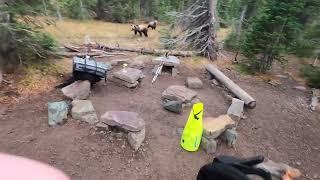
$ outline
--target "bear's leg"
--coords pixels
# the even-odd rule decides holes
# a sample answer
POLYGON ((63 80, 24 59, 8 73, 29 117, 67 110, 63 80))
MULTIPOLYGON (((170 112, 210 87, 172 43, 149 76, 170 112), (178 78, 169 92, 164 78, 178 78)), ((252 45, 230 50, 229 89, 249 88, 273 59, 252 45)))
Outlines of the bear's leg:
POLYGON ((137 31, 136 30, 134 31, 135 35, 137 35, 137 31))
POLYGON ((142 36, 142 32, 140 30, 139 32, 140 36, 142 36))
POLYGON ((142 32, 144 33, 145 37, 148 37, 147 31, 142 32))

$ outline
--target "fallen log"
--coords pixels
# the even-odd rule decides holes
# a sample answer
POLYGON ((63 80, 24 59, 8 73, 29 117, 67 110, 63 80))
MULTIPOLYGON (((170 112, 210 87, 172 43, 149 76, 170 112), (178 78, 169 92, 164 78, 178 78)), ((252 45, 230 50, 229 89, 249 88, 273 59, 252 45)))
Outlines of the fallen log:
POLYGON ((77 53, 81 52, 81 49, 82 48, 71 45, 63 45, 63 47, 67 49, 71 52, 79 52, 77 53))
POLYGON ((256 104, 256 103, 255 99, 242 89, 230 79, 221 72, 218 68, 213 65, 207 65, 206 68, 206 70, 212 74, 215 78, 223 84, 236 96, 245 102, 246 105, 250 108, 255 108, 256 104))
POLYGON ((136 48, 112 47, 114 46, 101 45, 97 43, 96 42, 93 46, 94 49, 100 49, 104 51, 121 51, 134 52, 138 52, 142 54, 162 55, 168 53, 169 55, 176 56, 188 57, 201 55, 201 53, 200 52, 188 51, 179 51, 173 50, 155 49, 136 48))
POLYGON ((114 55, 103 54, 101 53, 95 52, 89 53, 85 53, 69 52, 60 52, 56 53, 56 55, 69 58, 72 57, 76 56, 81 57, 85 57, 87 55, 91 57, 113 57, 114 55))

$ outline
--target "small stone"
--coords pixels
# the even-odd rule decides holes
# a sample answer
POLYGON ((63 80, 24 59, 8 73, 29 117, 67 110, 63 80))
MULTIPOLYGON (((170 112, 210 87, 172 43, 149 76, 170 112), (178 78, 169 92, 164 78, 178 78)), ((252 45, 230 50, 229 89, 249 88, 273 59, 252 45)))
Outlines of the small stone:
POLYGON ((213 139, 208 139, 204 137, 202 137, 201 144, 202 148, 204 149, 207 154, 212 154, 216 152, 217 146, 217 142, 213 139))
POLYGON ((116 133, 114 134, 117 139, 119 139, 123 137, 123 133, 121 132, 116 133))
POLYGON ((214 85, 219 86, 221 84, 215 79, 213 79, 211 80, 214 85))
POLYGON ((229 108, 227 112, 227 114, 231 114, 236 116, 240 118, 243 116, 244 103, 245 102, 236 98, 233 98, 232 101, 232 103, 229 108))
POLYGON ((77 81, 61 89, 61 90, 65 96, 74 100, 78 99, 79 100, 84 100, 88 98, 90 94, 91 83, 89 81, 85 80, 86 81, 77 81))
POLYGON ((96 124, 97 130, 100 131, 105 132, 103 131, 108 131, 109 128, 108 125, 102 122, 100 122, 96 124))
POLYGON ((145 138, 145 128, 140 131, 136 132, 129 132, 127 138, 128 142, 132 148, 136 151, 139 149, 143 142, 145 138))
POLYGON ((194 91, 185 87, 186 86, 173 85, 169 87, 162 93, 162 99, 164 100, 166 99, 174 101, 179 101, 183 103, 190 103, 194 97, 195 98, 197 96, 197 92, 194 91))
POLYGON ((180 114, 181 112, 182 114, 182 102, 178 101, 168 101, 163 104, 163 108, 169 111, 180 114))
POLYGON ((114 66, 119 65, 121 65, 127 63, 131 61, 131 59, 127 59, 129 58, 125 59, 118 59, 112 60, 111 59, 110 64, 114 66))
POLYGON ((197 77, 188 77, 186 81, 187 87, 191 88, 192 89, 201 89, 203 86, 203 84, 201 80, 197 77))
POLYGON ((237 139, 238 135, 235 129, 228 129, 224 132, 223 136, 223 140, 224 139, 226 140, 229 147, 234 147, 235 144, 237 139))
POLYGON ((140 118, 138 113, 126 111, 108 111, 101 116, 101 122, 102 122, 110 126, 116 126, 121 128, 122 129, 135 132, 139 131, 145 128, 145 121, 141 118, 140 118))
POLYGON ((176 67, 172 68, 172 77, 174 77, 178 76, 178 72, 179 74, 178 69, 179 68, 174 68, 176 67))
POLYGON ((183 133, 183 130, 185 129, 181 128, 177 128, 176 130, 178 135, 180 136, 178 137, 181 137, 183 133))
POLYGON ((301 166, 302 163, 298 161, 298 162, 295 163, 299 166, 301 166))
POLYGON ((312 95, 313 97, 317 97, 320 98, 320 89, 312 89, 312 95))
POLYGON ((304 86, 296 86, 293 88, 301 91, 306 91, 308 89, 304 86))
POLYGON ((311 104, 310 107, 311 105, 311 110, 315 111, 317 107, 319 104, 319 98, 315 96, 313 96, 311 100, 311 104))
POLYGON ((276 77, 285 79, 289 77, 285 75, 276 75, 276 77))
POLYGON ((71 111, 72 115, 73 118, 78 120, 86 122, 90 124, 94 124, 98 122, 99 121, 97 117, 96 113, 92 104, 91 101, 87 100, 76 100, 72 101, 72 106, 73 106, 71 111))
POLYGON ((62 102, 49 102, 48 105, 48 122, 49 126, 54 126, 60 124, 60 125, 63 124, 64 120, 68 119, 67 118, 68 110, 68 103, 64 101, 60 101, 62 102))
POLYGON ((235 127, 236 123, 235 121, 231 119, 228 115, 222 115, 216 118, 209 117, 204 119, 203 122, 203 136, 207 138, 208 139, 214 139, 221 135, 226 129, 230 128, 235 127))

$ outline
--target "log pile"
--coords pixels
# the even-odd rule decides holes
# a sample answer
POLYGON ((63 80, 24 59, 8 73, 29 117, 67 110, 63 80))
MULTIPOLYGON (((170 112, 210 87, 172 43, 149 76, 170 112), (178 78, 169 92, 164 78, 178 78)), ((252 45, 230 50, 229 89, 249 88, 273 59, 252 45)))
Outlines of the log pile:
POLYGON ((66 51, 58 53, 58 55, 66 57, 71 57, 76 56, 83 57, 87 55, 98 58, 106 57, 110 57, 118 55, 127 55, 124 53, 117 53, 113 51, 137 52, 143 54, 157 55, 161 55, 168 54, 174 56, 188 57, 202 55, 198 52, 188 51, 181 51, 160 49, 156 49, 134 48, 129 48, 113 46, 103 45, 96 43, 90 43, 89 45, 85 46, 64 45, 63 47, 66 51))

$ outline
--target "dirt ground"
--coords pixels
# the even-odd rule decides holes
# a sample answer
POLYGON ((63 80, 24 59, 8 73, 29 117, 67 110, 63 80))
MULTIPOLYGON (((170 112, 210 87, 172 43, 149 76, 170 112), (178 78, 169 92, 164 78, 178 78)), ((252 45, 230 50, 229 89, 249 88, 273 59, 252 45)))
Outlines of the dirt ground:
POLYGON ((319 179, 320 159, 320 114, 309 111, 310 89, 304 92, 291 88, 298 84, 289 77, 280 79, 281 85, 273 86, 254 77, 240 74, 232 69, 221 66, 221 70, 256 99, 257 107, 251 110, 247 109, 245 114, 247 118, 241 120, 237 129, 239 136, 235 148, 229 148, 223 141, 219 141, 217 152, 213 155, 208 155, 202 150, 192 153, 182 150, 179 145, 179 137, 176 131, 178 127, 183 127, 191 108, 185 108, 183 113, 179 115, 164 110, 161 105, 161 94, 169 85, 184 85, 187 76, 199 76, 204 83, 204 88, 197 91, 199 97, 205 106, 204 117, 215 117, 225 113, 230 103, 226 100, 222 88, 216 86, 212 87, 204 69, 204 63, 201 61, 185 60, 179 69, 180 73, 176 78, 169 75, 161 75, 152 86, 151 82, 153 65, 149 62, 143 70, 145 77, 139 87, 132 89, 118 86, 111 82, 106 84, 102 82, 94 86, 90 98, 99 116, 107 111, 116 110, 136 111, 146 120, 146 140, 139 152, 134 152, 129 146, 124 137, 114 137, 109 134, 104 134, 96 131, 94 127, 74 120, 70 116, 65 125, 53 128, 47 126, 47 102, 65 99, 60 91, 53 87, 59 83, 52 83, 47 91, 25 97, 13 104, 9 105, 2 104, 0 110, 0 151, 3 152, 27 157, 47 163, 63 171, 73 179, 78 180, 127 179, 179 179, 194 180, 200 167, 209 162, 217 155, 235 155, 241 157, 260 155, 277 162, 284 162, 301 170, 303 174, 302 179, 319 179))

